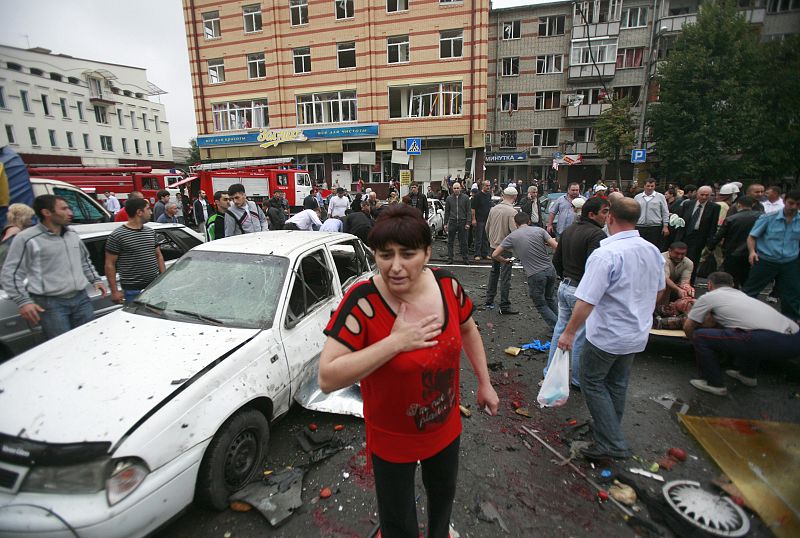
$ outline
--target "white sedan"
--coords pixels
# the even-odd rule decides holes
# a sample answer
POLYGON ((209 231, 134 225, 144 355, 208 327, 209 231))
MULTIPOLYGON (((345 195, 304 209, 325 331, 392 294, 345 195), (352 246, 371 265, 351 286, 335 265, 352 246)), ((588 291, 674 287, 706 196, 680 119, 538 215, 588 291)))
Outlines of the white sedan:
POLYGON ((129 537, 149 534, 194 501, 214 509, 226 509, 230 494, 261 476, 268 445, 270 422, 287 412, 291 402, 305 382, 314 377, 324 338, 322 331, 349 286, 375 272, 370 254, 356 237, 340 233, 277 231, 222 239, 193 248, 144 291, 137 302, 58 337, 0 365, 0 536, 34 536, 129 537))

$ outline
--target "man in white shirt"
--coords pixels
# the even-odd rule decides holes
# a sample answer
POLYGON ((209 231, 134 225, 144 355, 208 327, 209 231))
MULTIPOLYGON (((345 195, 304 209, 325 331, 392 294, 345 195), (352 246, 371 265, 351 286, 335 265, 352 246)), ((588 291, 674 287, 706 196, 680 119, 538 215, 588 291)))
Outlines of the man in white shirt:
POLYGON ((611 236, 601 241, 600 246, 588 258, 584 275, 575 292, 577 300, 570 320, 558 341, 558 348, 571 351, 578 330, 585 322, 586 340, 580 362, 580 379, 582 392, 594 422, 593 432, 596 445, 580 451, 587 459, 607 461, 612 458, 628 458, 632 453, 622 433, 621 426, 630 371, 635 355, 646 347, 658 293, 665 288, 664 260, 657 248, 640 237, 635 228, 640 212, 638 202, 627 198, 615 202, 610 208, 608 226, 611 236))
POLYGON ((766 200, 761 202, 764 208, 764 213, 767 214, 775 213, 781 211, 784 207, 784 201, 781 197, 781 191, 780 187, 774 186, 770 186, 766 191, 766 200))
POLYGON ((641 212, 636 228, 642 238, 653 244, 661 251, 663 244, 663 239, 669 235, 669 209, 664 195, 655 190, 656 183, 655 180, 647 180, 644 186, 644 190, 636 195, 633 199, 639 204, 641 212))
POLYGON ((322 223, 319 217, 320 209, 306 209, 289 218, 285 223, 283 229, 286 230, 303 230, 308 231, 319 230, 322 225, 322 223))
POLYGON ((331 197, 328 209, 329 216, 338 218, 340 219, 344 217, 351 202, 344 196, 345 192, 343 188, 338 187, 335 196, 331 197))
POLYGON ((107 191, 104 194, 106 198, 105 207, 111 214, 113 216, 121 209, 121 205, 113 192, 107 191))
POLYGON ((343 222, 341 219, 334 217, 328 217, 323 223, 319 230, 325 232, 341 232, 343 228, 343 222))

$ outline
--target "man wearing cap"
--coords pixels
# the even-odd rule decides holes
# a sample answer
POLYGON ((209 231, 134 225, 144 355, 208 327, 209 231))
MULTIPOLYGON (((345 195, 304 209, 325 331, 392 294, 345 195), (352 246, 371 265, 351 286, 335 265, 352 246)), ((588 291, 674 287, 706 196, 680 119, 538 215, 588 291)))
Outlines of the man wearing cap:
MULTIPOLYGON (((503 192, 503 200, 489 211, 486 227, 490 248, 493 253, 501 245, 506 237, 517 228, 515 218, 517 211, 513 205, 518 194, 517 189, 508 186, 503 192)), ((500 287, 500 313, 504 315, 512 315, 520 313, 512 309, 510 300, 511 272, 512 265, 508 263, 502 263, 493 258, 486 295, 486 308, 494 308, 494 301, 498 286, 498 279, 500 287)), ((504 251, 499 255, 505 258, 511 257, 508 251, 504 251)))
POLYGON ((554 231, 553 224, 557 215, 558 220, 556 223, 555 234, 558 238, 567 227, 575 221, 576 215, 573 200, 580 197, 580 185, 575 182, 569 184, 567 193, 552 203, 549 209, 549 216, 546 229, 552 237, 554 231))
POLYGON ((638 221, 636 227, 641 237, 654 245, 661 251, 663 239, 669 235, 669 219, 670 213, 665 196, 655 190, 656 183, 655 180, 649 179, 644 183, 644 190, 636 195, 633 199, 639 204, 641 213, 638 221))

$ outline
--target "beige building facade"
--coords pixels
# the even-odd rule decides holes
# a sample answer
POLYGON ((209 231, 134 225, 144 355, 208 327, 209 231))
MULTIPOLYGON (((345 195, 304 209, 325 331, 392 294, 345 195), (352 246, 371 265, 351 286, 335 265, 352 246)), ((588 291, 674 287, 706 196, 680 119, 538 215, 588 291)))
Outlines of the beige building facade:
POLYGON ((412 168, 415 181, 437 183, 447 176, 482 175, 486 124, 489 0, 440 1, 436 0, 287 0, 206 2, 183 0, 201 155, 204 160, 217 161, 291 157, 297 165, 308 168, 316 182, 349 187, 360 179, 368 183, 399 179, 400 170, 412 168), (419 154, 409 158, 409 149, 420 149, 419 154))

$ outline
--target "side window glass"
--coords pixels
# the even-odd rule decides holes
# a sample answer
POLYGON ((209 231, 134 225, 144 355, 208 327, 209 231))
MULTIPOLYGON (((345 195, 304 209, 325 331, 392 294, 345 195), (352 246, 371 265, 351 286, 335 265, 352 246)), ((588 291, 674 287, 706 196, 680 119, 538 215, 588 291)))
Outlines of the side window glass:
POLYGON ((85 213, 83 205, 79 202, 78 195, 75 191, 58 187, 54 187, 53 191, 55 195, 61 197, 66 201, 73 213, 73 222, 77 224, 91 223, 96 221, 91 220, 89 215, 85 213))
POLYGON ((343 292, 365 271, 366 265, 363 258, 363 254, 357 246, 356 243, 351 241, 336 244, 331 246, 330 249, 343 292))
POLYGON ((156 191, 161 189, 161 186, 159 184, 159 179, 154 177, 148 178, 143 178, 142 183, 142 190, 154 190, 156 191))
POLYGON ((288 175, 286 174, 277 174, 277 184, 280 186, 288 186, 288 175))
POLYGON ((89 253, 92 264, 100 276, 105 276, 104 270, 105 262, 105 250, 106 238, 98 238, 96 239, 91 239, 84 241, 84 245, 86 246, 89 253))
POLYGON ((184 251, 173 238, 163 232, 157 231, 156 234, 156 242, 160 249, 165 262, 178 259, 183 255, 184 251))
POLYGON ((169 229, 162 232, 167 236, 178 246, 179 246, 184 253, 188 251, 192 248, 202 243, 200 240, 180 229, 169 229))
POLYGON ((290 328, 294 326, 301 320, 309 314, 318 306, 334 296, 333 291, 332 275, 323 251, 319 250, 304 257, 297 267, 294 282, 290 293, 286 321, 286 326, 290 328))

